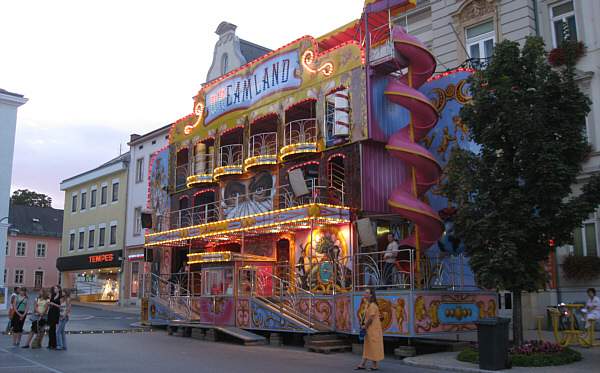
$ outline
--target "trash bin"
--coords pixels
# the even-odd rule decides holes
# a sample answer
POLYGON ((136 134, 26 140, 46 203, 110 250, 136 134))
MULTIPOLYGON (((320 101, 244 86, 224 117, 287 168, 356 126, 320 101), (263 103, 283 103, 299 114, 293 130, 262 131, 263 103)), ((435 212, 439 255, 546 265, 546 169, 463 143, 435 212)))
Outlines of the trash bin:
POLYGON ((477 327, 477 339, 479 347, 479 368, 487 370, 498 370, 510 368, 510 362, 508 356, 509 330, 509 326, 511 319, 507 318, 493 317, 481 319, 474 322, 477 327))

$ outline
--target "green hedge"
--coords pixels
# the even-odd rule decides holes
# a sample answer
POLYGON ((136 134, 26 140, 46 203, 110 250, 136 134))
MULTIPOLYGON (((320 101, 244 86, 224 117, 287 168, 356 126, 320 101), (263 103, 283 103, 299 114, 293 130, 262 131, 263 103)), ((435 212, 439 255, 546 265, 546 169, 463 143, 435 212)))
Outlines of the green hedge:
MULTIPOLYGON (((581 354, 578 352, 567 347, 564 347, 562 353, 555 353, 549 354, 539 353, 535 353, 529 356, 520 354, 510 354, 509 358, 514 366, 533 367, 555 366, 568 364, 582 360, 581 359, 581 354)), ((478 364, 478 350, 474 348, 470 348, 462 351, 457 355, 457 360, 471 363, 478 364)))

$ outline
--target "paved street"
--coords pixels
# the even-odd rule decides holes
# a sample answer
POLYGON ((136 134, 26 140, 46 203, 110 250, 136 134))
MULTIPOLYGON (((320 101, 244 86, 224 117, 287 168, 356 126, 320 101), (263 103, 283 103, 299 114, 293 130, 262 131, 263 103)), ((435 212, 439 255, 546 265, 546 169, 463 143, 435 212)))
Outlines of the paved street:
MULTIPOLYGON (((129 325, 140 320, 135 311, 119 312, 119 307, 112 310, 73 306, 71 321, 67 325, 67 330, 85 332, 68 335, 68 351, 54 351, 46 348, 47 338, 44 342, 44 348, 33 349, 11 348, 12 336, 6 335, 0 336, 0 372, 79 372, 249 372, 284 372, 288 373, 323 372, 333 373, 351 371, 360 361, 360 356, 350 353, 332 354, 326 355, 307 352, 302 347, 244 346, 239 344, 222 342, 209 342, 173 336, 169 336, 165 330, 156 330, 149 332, 140 332, 129 325), (122 331, 113 334, 113 330, 122 331)), ((393 372, 434 372, 423 368, 402 366, 400 361, 389 357, 379 364, 382 371, 393 372)), ((0 325, 5 326, 7 319, 3 314, 0 318, 0 325)))

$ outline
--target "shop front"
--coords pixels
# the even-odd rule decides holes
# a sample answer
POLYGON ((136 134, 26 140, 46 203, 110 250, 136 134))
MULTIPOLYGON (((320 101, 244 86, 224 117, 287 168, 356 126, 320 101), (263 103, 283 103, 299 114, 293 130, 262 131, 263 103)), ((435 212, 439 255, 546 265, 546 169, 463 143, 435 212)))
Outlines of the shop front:
POLYGON ((57 259, 57 269, 63 273, 63 286, 72 290, 72 296, 76 296, 83 302, 94 302, 98 301, 107 302, 115 302, 119 301, 121 292, 121 281, 122 265, 123 259, 121 250, 117 250, 99 253, 61 257, 57 259))

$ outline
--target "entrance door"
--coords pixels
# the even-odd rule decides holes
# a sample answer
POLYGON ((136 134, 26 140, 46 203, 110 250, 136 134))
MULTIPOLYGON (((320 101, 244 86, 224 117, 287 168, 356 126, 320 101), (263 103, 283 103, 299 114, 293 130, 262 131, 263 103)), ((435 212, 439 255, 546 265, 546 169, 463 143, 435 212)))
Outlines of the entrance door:
POLYGON ((35 271, 34 274, 34 286, 35 290, 38 290, 42 288, 43 286, 43 280, 44 272, 42 271, 35 271))
POLYGON ((499 317, 510 318, 512 324, 513 310, 512 293, 507 291, 499 291, 498 294, 498 303, 499 307, 498 314, 499 317))
POLYGON ((289 251, 289 239, 282 239, 277 242, 276 247, 277 269, 276 276, 286 281, 290 282, 289 251))

